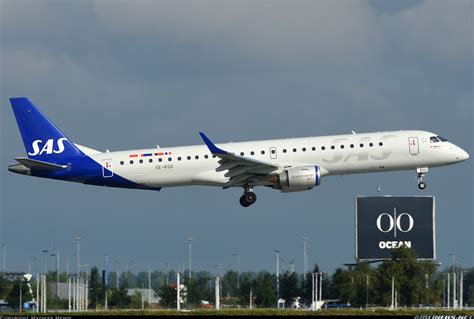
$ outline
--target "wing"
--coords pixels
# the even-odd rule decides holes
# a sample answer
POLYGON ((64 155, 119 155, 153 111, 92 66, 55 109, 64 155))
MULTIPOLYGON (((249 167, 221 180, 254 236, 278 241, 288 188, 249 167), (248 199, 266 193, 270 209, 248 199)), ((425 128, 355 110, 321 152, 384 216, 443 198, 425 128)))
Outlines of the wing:
POLYGON ((256 184, 263 181, 268 178, 268 174, 278 170, 278 166, 273 164, 237 155, 221 149, 214 144, 203 132, 198 132, 212 154, 221 159, 217 162, 221 165, 215 171, 228 171, 223 175, 231 180, 223 188, 228 188, 234 186, 249 184, 256 184))

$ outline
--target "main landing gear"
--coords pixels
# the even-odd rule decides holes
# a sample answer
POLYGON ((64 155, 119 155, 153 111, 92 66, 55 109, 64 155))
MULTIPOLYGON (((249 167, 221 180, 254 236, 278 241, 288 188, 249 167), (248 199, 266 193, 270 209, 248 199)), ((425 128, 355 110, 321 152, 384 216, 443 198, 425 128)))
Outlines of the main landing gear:
POLYGON ((251 186, 245 186, 244 189, 244 193, 240 198, 240 203, 243 207, 247 207, 255 203, 257 198, 256 194, 253 191, 253 187, 251 186))
POLYGON ((429 172, 428 171, 428 168, 417 168, 418 187, 420 190, 424 190, 426 188, 426 184, 427 183, 423 182, 423 177, 424 179, 425 173, 429 172))

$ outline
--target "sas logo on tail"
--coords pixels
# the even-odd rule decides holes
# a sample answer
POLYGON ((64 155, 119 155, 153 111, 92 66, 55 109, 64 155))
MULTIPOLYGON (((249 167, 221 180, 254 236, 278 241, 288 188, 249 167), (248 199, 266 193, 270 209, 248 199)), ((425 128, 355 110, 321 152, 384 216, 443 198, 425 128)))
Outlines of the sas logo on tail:
POLYGON ((54 149, 54 139, 48 139, 47 141, 41 149, 40 151, 40 148, 44 141, 40 140, 35 140, 32 144, 33 152, 28 152, 28 155, 33 156, 41 155, 45 153, 48 154, 59 154, 63 152, 65 148, 63 143, 68 139, 64 138, 60 138, 57 142, 57 144, 58 150, 54 149))

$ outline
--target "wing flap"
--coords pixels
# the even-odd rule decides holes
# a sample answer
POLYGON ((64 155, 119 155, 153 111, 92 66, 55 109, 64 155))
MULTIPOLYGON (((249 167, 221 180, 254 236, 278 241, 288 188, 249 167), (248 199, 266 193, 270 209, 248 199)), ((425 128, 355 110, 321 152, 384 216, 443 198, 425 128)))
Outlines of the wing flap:
POLYGON ((216 146, 204 133, 200 132, 199 134, 207 146, 211 153, 221 159, 217 162, 221 165, 215 170, 219 172, 228 171, 223 175, 230 179, 224 188, 245 184, 252 183, 259 180, 266 175, 279 169, 279 166, 267 162, 256 160, 255 159, 241 156, 228 152, 216 146))

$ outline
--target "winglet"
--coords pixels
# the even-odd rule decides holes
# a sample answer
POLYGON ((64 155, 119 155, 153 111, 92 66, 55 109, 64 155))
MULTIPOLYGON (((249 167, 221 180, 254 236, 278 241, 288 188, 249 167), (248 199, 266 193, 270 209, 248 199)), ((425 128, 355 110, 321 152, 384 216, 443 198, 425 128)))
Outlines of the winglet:
POLYGON ((217 147, 203 132, 199 132, 200 135, 203 140, 209 149, 212 154, 226 154, 227 152, 217 147))

